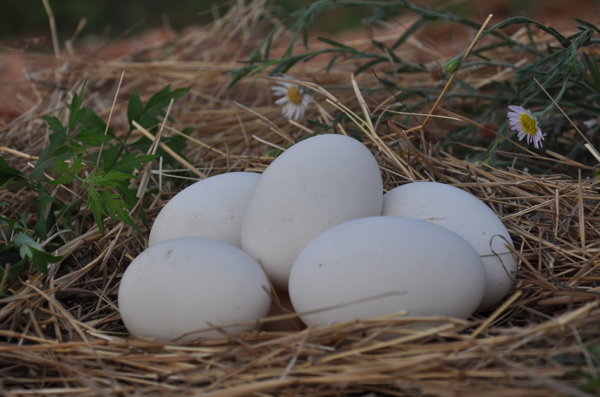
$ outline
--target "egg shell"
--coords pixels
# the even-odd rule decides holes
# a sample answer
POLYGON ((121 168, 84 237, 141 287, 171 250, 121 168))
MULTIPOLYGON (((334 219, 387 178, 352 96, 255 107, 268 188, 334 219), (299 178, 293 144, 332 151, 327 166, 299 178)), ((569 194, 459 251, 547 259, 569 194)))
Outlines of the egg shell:
POLYGON ((189 186, 174 196, 162 209, 153 223, 149 237, 149 246, 177 237, 207 237, 220 240, 241 248, 241 221, 249 194, 260 177, 260 174, 247 172, 231 172, 210 177, 197 182, 189 186))
MULTIPOLYGON (((140 253, 127 268, 120 283, 118 304, 123 322, 132 335, 164 341, 173 340, 193 331, 255 319, 266 316, 271 305, 270 290, 266 276, 258 264, 248 255, 232 245, 211 238, 185 237, 161 242, 140 253)), ((213 330, 184 336, 183 340, 223 338, 222 333, 213 330)), ((254 328, 253 324, 245 326, 225 327, 226 332, 234 334, 254 328)))
POLYGON ((241 236, 243 249, 263 264, 276 289, 286 290, 290 270, 296 257, 305 245, 318 235, 333 226, 352 219, 380 214, 383 197, 381 174, 375 158, 365 146, 356 140, 347 136, 330 134, 308 138, 292 146, 272 162, 263 173, 250 195, 243 218, 241 236))
POLYGON ((445 316, 466 318, 477 308, 484 294, 485 273, 481 259, 475 250, 463 238, 448 230, 430 223, 413 219, 390 216, 357 219, 335 226, 317 237, 306 246, 294 263, 289 280, 289 292, 293 306, 305 324, 325 326, 329 324, 370 318, 398 312, 407 311, 409 316, 445 316), (311 314, 301 313, 332 307, 336 308, 311 314))
POLYGON ((476 197, 466 191, 450 185, 434 182, 413 182, 395 188, 385 194, 382 215, 390 215, 420 219, 446 228, 458 234, 470 243, 482 258, 486 271, 486 293, 478 310, 485 309, 497 303, 508 293, 514 282, 517 264, 507 245, 513 245, 512 240, 506 228, 496 214, 484 203, 476 197))

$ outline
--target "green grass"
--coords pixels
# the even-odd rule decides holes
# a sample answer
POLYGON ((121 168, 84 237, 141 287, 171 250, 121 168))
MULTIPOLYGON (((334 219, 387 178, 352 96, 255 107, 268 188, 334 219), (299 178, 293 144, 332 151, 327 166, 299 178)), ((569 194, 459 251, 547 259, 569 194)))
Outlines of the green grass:
MULTIPOLYGON (((581 121, 594 120, 600 113, 600 72, 598 59, 591 50, 600 44, 599 28, 583 19, 573 20, 574 34, 566 36, 551 27, 525 17, 513 17, 486 29, 479 40, 491 35, 493 42, 475 46, 463 61, 464 52, 453 58, 445 60, 446 78, 460 68, 508 67, 514 69, 513 81, 492 83, 492 91, 483 92, 460 78, 454 79, 453 84, 459 88, 446 93, 445 102, 473 100, 462 109, 470 119, 480 124, 498 125, 496 139, 487 144, 473 125, 467 125, 448 132, 442 146, 445 150, 450 148, 490 165, 507 166, 514 163, 514 157, 498 154, 515 149, 513 145, 502 138, 516 135, 508 128, 507 114, 509 105, 516 105, 535 110, 543 131, 547 134, 542 151, 551 150, 583 164, 594 166, 598 162, 585 147, 586 142, 598 148, 598 125, 587 127, 566 147, 561 136, 564 131, 572 127, 559 108, 572 120, 581 121), (527 64, 518 66, 489 58, 490 51, 505 48, 532 60, 527 64), (529 42, 517 42, 504 33, 504 29, 514 25, 528 29, 529 42), (534 36, 539 30, 552 40, 544 49, 535 44, 534 36), (484 154, 476 154, 466 146, 486 144, 487 149, 484 154)), ((406 61, 397 54, 409 37, 417 34, 428 24, 434 21, 453 22, 477 31, 482 25, 462 16, 435 10, 405 1, 349 1, 319 0, 297 11, 275 16, 281 22, 259 45, 250 58, 242 61, 242 66, 231 72, 232 86, 246 76, 267 72, 271 76, 293 72, 295 66, 323 54, 334 55, 326 70, 333 68, 338 61, 349 58, 359 60, 361 65, 354 70, 355 75, 369 72, 377 66, 381 86, 364 88, 367 94, 372 90, 403 91, 396 99, 403 104, 393 111, 416 111, 434 102, 440 93, 440 89, 434 86, 413 88, 397 85, 395 76, 429 72, 426 65, 406 61), (373 10, 366 23, 374 24, 385 16, 411 13, 415 18, 411 26, 390 45, 372 39, 373 50, 365 51, 326 37, 317 38, 328 47, 314 51, 308 48, 308 35, 320 14, 334 10, 358 7, 373 10), (273 57, 271 53, 275 32, 282 28, 288 29, 292 37, 282 57, 273 57), (305 43, 305 52, 295 52, 298 38, 305 43)), ((570 166, 558 164, 553 165, 532 163, 527 166, 534 172, 546 173, 567 172, 570 166)))
MULTIPOLYGON (((4 292, 2 286, 21 271, 30 260, 38 271, 47 274, 51 264, 59 261, 62 257, 50 255, 65 242, 60 235, 66 230, 74 234, 84 234, 86 230, 73 231, 74 218, 83 213, 91 213, 95 225, 103 234, 106 223, 122 222, 142 234, 134 218, 139 219, 146 225, 143 197, 132 184, 132 180, 139 179, 146 165, 161 155, 167 164, 174 161, 168 153, 159 150, 150 154, 152 142, 144 137, 128 143, 134 121, 148 130, 157 130, 160 118, 165 117, 165 108, 189 91, 185 88, 172 90, 167 86, 155 94, 144 105, 135 89, 129 100, 127 112, 130 128, 124 139, 117 137, 100 117, 93 110, 83 107, 85 83, 66 106, 68 110, 68 120, 66 126, 55 116, 43 116, 50 130, 49 144, 42 150, 31 173, 27 175, 12 167, 0 156, 0 188, 14 191, 22 189, 31 205, 19 213, 8 203, 2 203, 6 213, 0 215, 0 231, 5 243, 0 249, 0 297, 4 292), (37 214, 33 222, 28 215, 31 211, 37 214), (71 192, 62 200, 61 190, 71 192)), ((171 138, 162 141, 178 153, 183 147, 181 140, 171 138)))

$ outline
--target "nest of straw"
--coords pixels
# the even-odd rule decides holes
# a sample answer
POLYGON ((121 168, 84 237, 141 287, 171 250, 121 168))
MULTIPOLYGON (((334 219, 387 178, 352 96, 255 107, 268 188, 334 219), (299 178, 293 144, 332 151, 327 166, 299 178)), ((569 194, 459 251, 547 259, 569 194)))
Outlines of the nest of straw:
MULTIPOLYGON (((377 335, 415 320, 397 315, 317 328, 301 328, 285 331, 259 331, 189 344, 155 342, 131 337, 120 320, 116 296, 120 279, 129 262, 146 247, 146 238, 120 223, 109 226, 102 236, 83 213, 81 226, 56 253, 65 257, 52 274, 24 273, 7 287, 8 294, 0 300, 0 391, 3 395, 86 396, 346 396, 585 396, 582 385, 598 376, 596 358, 591 352, 600 339, 600 303, 599 296, 600 230, 598 180, 562 175, 532 175, 512 168, 500 169, 470 163, 436 148, 436 141, 451 124, 467 120, 432 119, 425 130, 403 128, 390 117, 363 131, 363 140, 379 161, 386 190, 413 180, 433 180, 457 186, 480 198, 498 214, 511 234, 520 266, 513 290, 500 305, 465 320, 446 318, 429 319, 431 326, 417 329, 404 328, 391 339, 379 340, 377 335)), ((270 94, 272 80, 261 75, 247 77, 231 88, 226 71, 238 68, 237 59, 246 59, 257 44, 258 17, 263 11, 261 2, 235 8, 208 28, 188 32, 149 48, 109 60, 91 59, 66 50, 58 59, 29 56, 28 78, 35 97, 29 110, 1 128, 5 158, 13 167, 26 170, 47 142, 47 130, 40 118, 44 114, 66 115, 64 104, 87 78, 86 104, 106 119, 110 114, 112 129, 126 131, 125 108, 133 87, 147 97, 169 83, 174 87, 191 87, 190 93, 170 110, 175 123, 166 125, 165 136, 195 125, 185 153, 190 163, 205 176, 240 170, 262 171, 273 158, 265 155, 273 147, 285 147, 314 130, 283 119, 270 94)), ((325 74, 326 59, 315 59, 294 69, 296 77, 308 81, 320 106, 310 107, 307 117, 331 125, 333 113, 343 111, 352 117, 334 126, 339 134, 366 124, 356 116, 363 106, 375 113, 391 100, 387 90, 374 91, 365 99, 360 89, 381 85, 374 74, 357 75, 353 89, 327 89, 322 87, 351 87, 355 60, 341 62, 325 74)), ((150 221, 181 185, 155 167, 149 182, 162 187, 160 193, 148 197, 150 221)), ((463 78, 482 83, 511 77, 511 70, 463 70, 463 78)), ((577 171, 591 168, 551 152, 542 156, 528 151, 523 156, 537 162, 562 162, 577 171)), ((24 192, 2 192, 0 200, 18 209, 25 207, 24 192)), ((428 74, 417 74, 401 84, 431 86, 437 84, 428 74)), ((518 57, 507 50, 492 50, 489 56, 513 61, 518 57)), ((414 39, 405 49, 406 57, 424 48, 414 39)), ((292 321, 294 314, 277 316, 277 320, 292 321)), ((382 39, 394 36, 394 32, 381 32, 382 39)), ((4 49, 2 57, 15 55, 4 49)))

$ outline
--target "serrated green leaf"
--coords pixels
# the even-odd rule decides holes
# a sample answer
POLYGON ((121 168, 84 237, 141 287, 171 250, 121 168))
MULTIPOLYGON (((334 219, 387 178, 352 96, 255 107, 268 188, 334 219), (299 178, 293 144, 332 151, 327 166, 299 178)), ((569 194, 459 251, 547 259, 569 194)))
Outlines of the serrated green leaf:
POLYGON ((113 168, 117 162, 119 150, 116 146, 111 145, 106 148, 103 152, 103 161, 101 165, 102 170, 106 172, 113 168))
POLYGON ((112 138, 114 134, 110 128, 107 129, 106 122, 91 109, 87 109, 85 113, 80 120, 82 125, 86 129, 93 129, 93 128, 97 129, 99 134, 105 135, 112 138))
POLYGON ((82 144, 94 147, 99 147, 112 139, 110 136, 104 134, 104 132, 99 130, 96 127, 91 129, 87 129, 77 133, 73 139, 82 143, 82 144))
POLYGON ((112 222, 115 222, 117 218, 118 210, 122 208, 124 204, 120 199, 119 201, 119 196, 115 193, 110 192, 106 190, 102 190, 101 193, 103 205, 105 212, 110 218, 112 222))
POLYGON ((63 160, 59 158, 53 158, 53 168, 56 173, 60 174, 60 173, 65 174, 69 174, 72 172, 71 171, 68 164, 63 160))
POLYGON ((123 181, 128 181, 135 177, 130 174, 125 173, 118 171, 112 170, 107 173, 103 175, 98 175, 94 176, 95 182, 105 188, 109 189, 117 185, 123 181))
POLYGON ((72 166, 72 170, 73 174, 77 174, 81 169, 83 164, 83 157, 82 155, 78 155, 73 159, 72 166))
POLYGON ((131 208, 137 203, 138 199, 136 195, 137 193, 137 189, 134 189, 126 187, 125 187, 121 185, 115 187, 120 196, 123 200, 128 206, 130 208, 131 208))
POLYGON ((99 192, 93 189, 88 189, 88 205, 92 213, 95 222, 98 227, 101 234, 102 234, 104 230, 102 213, 104 213, 101 196, 99 192))
POLYGON ((49 183, 49 184, 58 186, 59 185, 64 185, 69 183, 72 182, 73 178, 71 175, 64 175, 47 182, 49 183))
MULTIPOLYGON (((124 157, 119 161, 111 167, 113 171, 120 171, 126 173, 132 173, 136 169, 140 169, 143 167, 140 165, 154 160, 159 157, 156 155, 140 155, 133 153, 124 157)), ((111 169, 109 168, 107 171, 111 169)))
POLYGON ((42 176, 44 171, 49 167, 53 165, 55 155, 55 151, 65 143, 67 139, 66 136, 66 129, 63 128, 62 130, 52 133, 49 137, 49 144, 41 152, 39 156, 33 171, 32 170, 31 177, 33 179, 38 179, 42 176))
POLYGON ((159 123, 158 117, 165 115, 165 109, 170 104, 171 100, 176 100, 186 94, 189 90, 189 88, 179 88, 172 91, 171 92, 169 84, 160 91, 152 96, 144 108, 144 112, 138 122, 143 128, 149 128, 159 123))
POLYGON ((45 115, 47 116, 42 116, 42 119, 46 121, 48 125, 49 129, 55 132, 58 132, 63 130, 66 131, 67 127, 63 126, 61 122, 57 117, 53 116, 45 115))
POLYGON ((144 106, 139 95, 137 88, 136 87, 131 95, 128 103, 127 114, 130 126, 132 126, 132 121, 139 121, 144 113, 144 106))
POLYGON ((42 151, 31 174, 31 178, 34 179, 39 180, 43 178, 43 172, 47 169, 56 165, 58 161, 64 161, 69 160, 76 156, 87 152, 87 150, 80 145, 74 144, 70 145, 66 144, 67 139, 63 133, 59 132, 56 132, 50 135, 50 142, 48 146, 42 150, 42 151))
POLYGON ((66 106, 69 110, 69 124, 68 126, 70 131, 75 131, 77 126, 80 122, 86 112, 86 108, 82 108, 83 100, 83 92, 85 88, 86 82, 84 82, 78 94, 74 92, 72 101, 66 106))
POLYGON ((117 209, 117 216, 119 220, 126 224, 130 226, 140 233, 142 233, 141 229, 136 224, 131 217, 128 212, 122 209, 117 209))
POLYGON ((0 183, 4 183, 7 179, 20 178, 25 178, 25 177, 22 172, 11 167, 10 166, 2 156, 0 156, 0 183))
MULTIPOLYGON (((186 137, 175 136, 170 138, 162 139, 161 142, 177 153, 180 156, 185 159, 187 159, 185 155, 181 151, 186 147, 187 143, 186 137)), ((138 149, 141 152, 147 152, 149 148, 152 143, 149 139, 143 136, 136 141, 131 144, 130 147, 138 149)), ((168 153, 163 149, 159 147, 156 154, 156 158, 162 157, 165 164, 174 167, 178 162, 168 153)))

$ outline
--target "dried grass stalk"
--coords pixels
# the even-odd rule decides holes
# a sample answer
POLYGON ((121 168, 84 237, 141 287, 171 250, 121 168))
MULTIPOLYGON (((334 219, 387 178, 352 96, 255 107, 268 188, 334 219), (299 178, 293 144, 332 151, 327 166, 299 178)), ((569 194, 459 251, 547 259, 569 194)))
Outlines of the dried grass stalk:
MULTIPOLYGON (((454 185, 479 197, 497 213, 511 233, 521 265, 514 291, 500 306, 466 320, 439 318, 419 330, 400 327, 417 321, 399 314, 325 327, 281 332, 261 331, 189 345, 132 339, 120 321, 116 300, 119 280, 128 263, 147 245, 145 239, 121 224, 112 226, 102 237, 96 227, 74 236, 57 253, 66 257, 47 277, 36 273, 11 283, 8 296, 0 299, 0 392, 7 396, 43 395, 54 396, 142 395, 147 396, 336 396, 343 395, 528 396, 590 396, 579 388, 585 379, 573 374, 580 372, 597 378, 597 358, 590 353, 600 337, 599 281, 600 229, 598 179, 578 179, 560 175, 532 175, 509 168, 505 170, 476 165, 435 149, 435 136, 443 136, 445 123, 469 122, 445 111, 452 120, 431 117, 426 128, 402 128, 393 118, 374 125, 357 116, 360 107, 366 112, 380 112, 392 98, 383 90, 363 99, 361 88, 379 85, 373 74, 351 77, 354 61, 342 62, 328 74, 323 72, 326 61, 317 59, 296 68, 298 75, 312 77, 305 85, 314 90, 321 107, 309 109, 309 117, 331 125, 331 114, 341 110, 354 121, 336 127, 341 134, 350 126, 363 128, 365 145, 373 151, 380 164, 386 190, 409 181, 432 180, 454 185), (322 87, 351 85, 355 89, 336 92, 322 87), (393 332, 395 336, 382 342, 376 335, 393 332)), ((264 154, 273 147, 285 148, 311 130, 283 119, 271 102, 271 80, 263 76, 249 77, 230 89, 226 72, 255 48, 256 23, 264 5, 259 0, 246 7, 237 7, 211 27, 194 31, 141 53, 130 53, 121 59, 93 60, 61 55, 57 60, 37 58, 29 71, 32 91, 39 94, 30 110, 3 127, 3 155, 11 165, 26 169, 47 142, 47 131, 39 116, 50 114, 65 118, 64 101, 88 79, 87 103, 105 118, 110 114, 113 131, 126 131, 126 93, 137 87, 145 98, 166 84, 191 87, 191 93, 170 110, 176 124, 164 126, 163 137, 178 133, 185 126, 196 126, 185 154, 191 164, 206 176, 237 170, 262 171, 273 159, 264 154), (138 62, 149 53, 169 52, 161 60, 138 62), (114 92, 122 74, 124 78, 114 105, 114 92), (223 40, 222 32, 232 32, 223 40)), ((157 214, 167 198, 174 193, 170 179, 153 170, 150 183, 161 181, 162 195, 148 198, 150 219, 157 214)), ((511 68, 500 70, 463 70, 460 77, 474 84, 511 78, 511 68)), ((540 162, 560 162, 582 170, 591 168, 552 152, 545 157, 530 151, 528 155, 540 162)), ((18 209, 24 208, 23 192, 2 191, 1 199, 18 209)), ((405 86, 435 85, 428 75, 416 75, 401 83, 405 86)), ((519 55, 503 49, 490 51, 489 57, 519 62, 519 55)), ((396 35, 381 31, 382 40, 396 35)), ((526 40, 522 32, 514 38, 526 40)))

